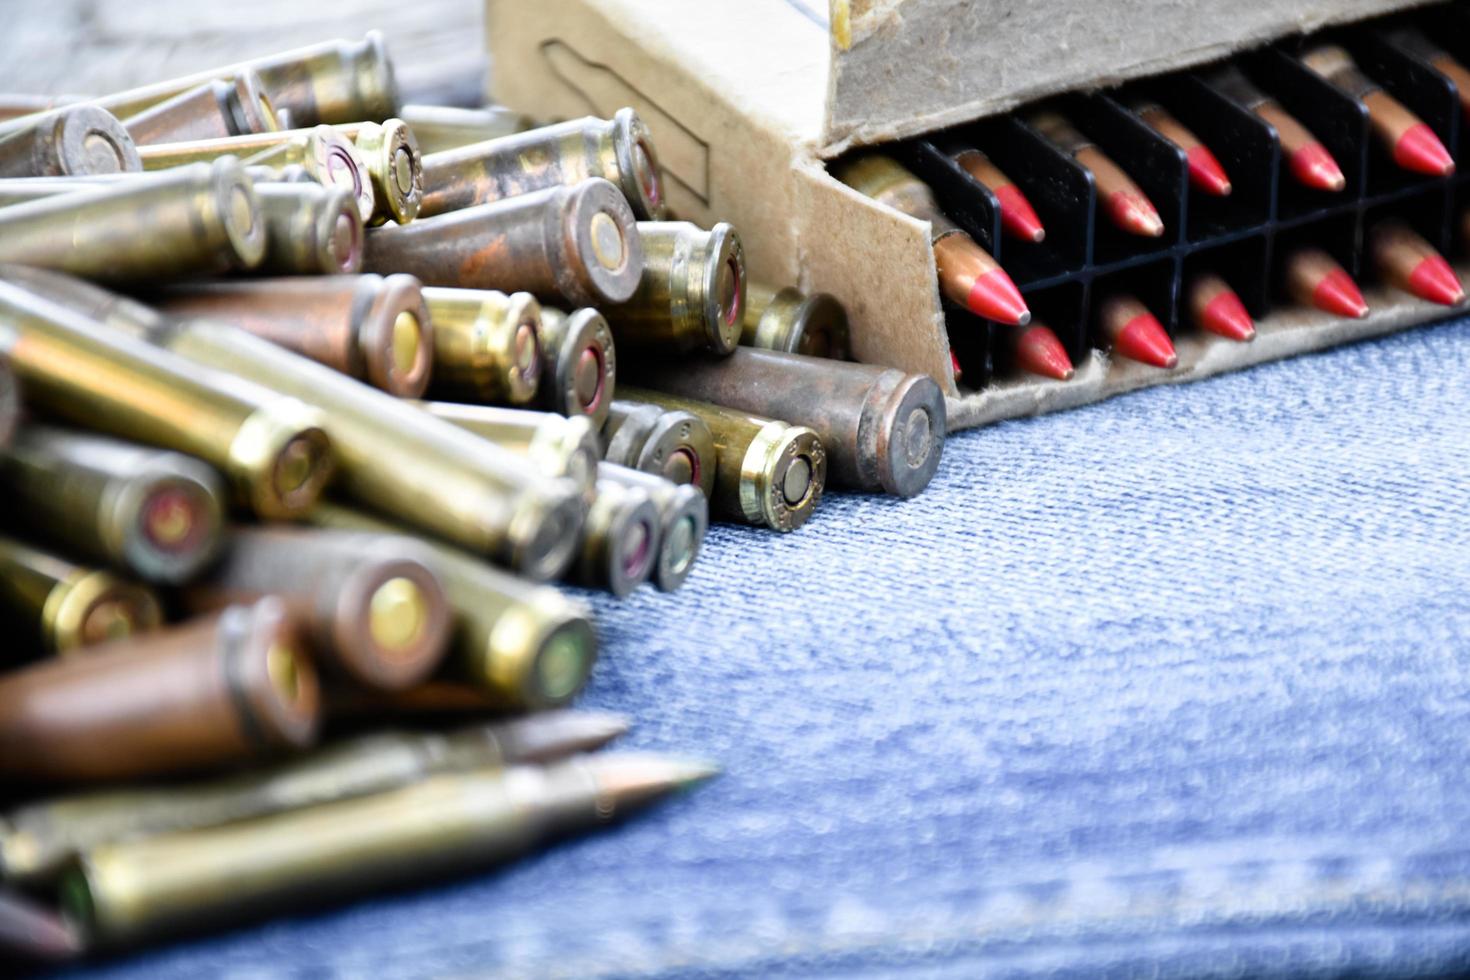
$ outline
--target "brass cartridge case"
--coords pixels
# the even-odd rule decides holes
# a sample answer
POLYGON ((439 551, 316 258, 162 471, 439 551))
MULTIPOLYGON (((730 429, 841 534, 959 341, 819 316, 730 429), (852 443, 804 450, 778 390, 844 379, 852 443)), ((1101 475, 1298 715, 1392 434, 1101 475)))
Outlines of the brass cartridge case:
POLYGON ((144 178, 133 178, 83 193, 61 194, 0 209, 0 262, 18 262, 112 283, 162 280, 250 269, 260 264, 265 252, 265 229, 253 188, 236 160, 223 160, 144 178))
POLYGON ((425 159, 423 215, 429 216, 505 199, 556 186, 570 186, 591 178, 604 178, 618 187, 640 220, 661 220, 666 212, 659 167, 650 134, 633 109, 624 107, 610 120, 588 117, 432 154, 425 159))
POLYGON ((650 497, 659 513, 658 553, 652 575, 654 582, 661 591, 673 591, 683 583, 698 556, 708 527, 708 500, 698 487, 688 484, 676 484, 660 476, 605 461, 598 465, 599 484, 608 481, 644 490, 650 497))
POLYGON ((203 140, 146 145, 139 149, 143 170, 153 171, 177 168, 193 163, 216 161, 227 156, 237 157, 247 166, 280 169, 298 165, 323 186, 347 188, 353 193, 362 222, 373 220, 378 203, 366 163, 352 142, 329 125, 308 129, 251 134, 203 140))
POLYGON ((433 327, 433 365, 431 387, 434 396, 499 404, 525 405, 534 398, 542 370, 540 304, 527 292, 507 294, 492 290, 467 290, 425 286, 423 293, 433 327))
POLYGON ((782 531, 792 531, 806 522, 820 499, 827 475, 827 453, 818 435, 810 428, 748 414, 703 402, 644 389, 624 389, 629 398, 696 415, 709 427, 713 438, 716 460, 714 488, 710 498, 711 512, 725 517, 782 531))
POLYGON ((528 291, 542 298, 560 298, 582 306, 624 302, 635 293, 644 259, 632 212, 616 187, 595 178, 572 187, 558 187, 414 221, 410 225, 377 227, 368 234, 364 267, 370 271, 403 272, 418 276, 426 285, 528 291))
POLYGON ((401 690, 423 681, 442 661, 450 635, 450 610, 442 584, 432 570, 433 556, 418 540, 402 535, 364 534, 282 526, 236 527, 220 562, 180 593, 184 606, 200 613, 276 593, 308 634, 313 649, 324 666, 355 683, 378 689, 401 690))
POLYGON ((132 138, 116 117, 98 107, 82 105, 59 108, 43 114, 31 125, 7 133, 0 137, 0 178, 39 177, 137 172, 142 169, 140 158, 132 138))
POLYGON ((441 774, 389 791, 207 829, 97 846, 86 851, 63 882, 62 893, 68 914, 95 942, 107 944, 273 912, 288 904, 361 894, 367 889, 420 881, 508 860, 547 839, 595 827, 714 774, 713 766, 661 757, 598 753, 549 764, 441 774))
POLYGON ((174 584, 191 578, 215 556, 220 542, 226 491, 216 471, 191 456, 30 422, 5 454, 0 454, 0 482, 14 521, 72 554, 125 569, 146 581, 174 584))
POLYGON ((123 125, 136 144, 143 145, 221 138, 230 136, 273 132, 281 130, 272 103, 262 87, 258 74, 246 69, 229 80, 210 80, 144 110, 124 120, 123 125))
POLYGON ((221 767, 309 744, 315 736, 319 704, 316 674, 280 601, 271 598, 172 628, 96 647, 83 655, 47 660, 0 677, 0 771, 31 780, 51 782, 112 780, 221 767))
POLYGON ((583 416, 565 417, 555 414, 499 407, 446 402, 419 402, 420 406, 431 414, 514 452, 547 476, 568 479, 578 487, 589 505, 594 494, 601 449, 596 431, 590 420, 583 416))
POLYGON ((507 136, 531 129, 532 123, 529 117, 500 106, 489 106, 478 109, 444 106, 407 104, 402 106, 399 116, 413 129, 422 153, 428 155, 507 136))
POLYGON ((541 312, 541 348, 545 362, 535 402, 542 409, 566 415, 586 415, 600 429, 606 421, 616 385, 616 351, 612 332, 604 317, 594 309, 584 308, 568 314, 556 309, 543 306, 541 312))
POLYGON ((395 789, 437 774, 551 761, 603 746, 629 729, 625 718, 607 713, 562 710, 539 713, 498 723, 469 725, 448 732, 382 731, 343 740, 257 770, 194 782, 86 791, 32 802, 0 817, 0 875, 10 881, 37 883, 50 879, 81 851, 97 845, 219 825, 395 789))
POLYGON ((0 539, 0 615, 12 627, 7 632, 6 648, 18 653, 66 653, 158 628, 163 618, 157 597, 146 587, 101 570, 80 566, 6 536, 0 539))
POLYGON ((30 400, 54 415, 123 438, 184 452, 214 465, 230 479, 236 499, 262 518, 294 518, 314 505, 333 470, 333 451, 322 426, 323 414, 301 402, 220 371, 209 370, 77 312, 83 309, 105 317, 113 295, 89 283, 41 270, 11 265, 0 271, 0 324, 9 324, 18 335, 10 356, 30 400))
POLYGON ((410 127, 401 119, 393 118, 382 123, 360 122, 337 126, 338 131, 351 140, 366 166, 375 196, 375 210, 370 223, 378 225, 390 220, 403 225, 411 221, 420 213, 423 194, 422 159, 415 135, 410 127))
POLYGON ((851 360, 848 320, 845 309, 834 297, 826 293, 805 294, 792 286, 779 289, 749 281, 740 343, 745 346, 839 360, 851 360))
POLYGON ((642 363, 636 365, 635 380, 655 389, 805 426, 816 432, 827 452, 830 482, 837 486, 909 497, 921 492, 938 469, 946 433, 945 403, 938 385, 929 377, 871 365, 843 362, 744 347, 725 359, 702 358, 676 364, 642 363))
POLYGON ((356 274, 362 267, 364 228, 355 197, 348 188, 324 187, 306 177, 306 182, 255 182, 255 189, 266 231, 266 250, 264 259, 254 271, 266 275, 323 275, 356 274))
POLYGON ((644 252, 644 267, 637 290, 627 303, 604 310, 619 345, 626 348, 641 348, 666 354, 706 349, 722 355, 734 350, 740 339, 746 284, 743 249, 733 226, 721 222, 708 232, 689 222, 639 222, 638 229, 644 252))
POLYGON ((586 518, 578 560, 574 565, 572 579, 582 585, 606 590, 620 597, 628 595, 652 574, 660 548, 658 511, 646 490, 614 481, 598 479, 593 501, 586 518))
MULTIPOLYGON (((444 677, 468 683, 477 694, 477 709, 496 707, 502 710, 536 710, 565 705, 581 691, 597 658, 597 641, 588 608, 553 588, 508 575, 455 548, 434 544, 434 566, 457 616, 449 659, 441 673, 444 677)), ((377 518, 333 504, 325 504, 313 512, 310 521, 321 527, 389 534, 396 529, 377 518)), ((418 688, 393 696, 393 700, 411 700, 418 688)))
POLYGON ((238 327, 335 370, 401 397, 420 397, 429 383, 434 344, 431 320, 417 279, 404 275, 363 275, 223 281, 184 285, 170 289, 160 297, 160 309, 179 317, 212 319, 238 327))
POLYGON ((676 484, 691 484, 708 496, 713 493, 717 470, 715 444, 709 426, 697 416, 685 411, 670 411, 660 406, 620 400, 612 403, 608 422, 604 432, 606 461, 660 476, 676 484))

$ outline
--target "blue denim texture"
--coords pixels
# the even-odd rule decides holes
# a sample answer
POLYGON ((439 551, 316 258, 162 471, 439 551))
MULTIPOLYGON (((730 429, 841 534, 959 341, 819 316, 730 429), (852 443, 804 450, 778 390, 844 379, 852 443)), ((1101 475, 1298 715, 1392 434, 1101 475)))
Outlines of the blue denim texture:
POLYGON ((935 485, 912 502, 834 493, 806 528, 786 537, 732 526, 713 529, 702 562, 681 593, 596 601, 606 650, 584 704, 634 715, 628 747, 681 750, 721 760, 727 773, 713 784, 607 833, 572 841, 497 872, 140 953, 73 974, 117 978, 268 977, 921 975, 1038 977, 1419 975, 1470 970, 1470 600, 1470 322, 1461 321, 1191 385, 1153 389, 1089 408, 955 435, 935 485))

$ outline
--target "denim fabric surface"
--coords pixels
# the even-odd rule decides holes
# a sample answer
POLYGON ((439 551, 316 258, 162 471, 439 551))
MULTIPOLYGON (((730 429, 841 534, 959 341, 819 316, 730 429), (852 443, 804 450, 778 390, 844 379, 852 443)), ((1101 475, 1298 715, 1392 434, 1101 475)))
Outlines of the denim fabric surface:
POLYGON ((628 747, 680 749, 722 761, 727 774, 711 785, 609 833, 575 840, 501 871, 141 953, 93 966, 94 975, 124 978, 696 975, 1167 976, 1410 974, 1470 970, 1470 377, 1470 325, 1463 321, 1183 387, 1154 389, 1086 409, 955 436, 934 486, 913 502, 833 494, 806 528, 787 537, 724 526, 713 530, 702 562, 681 593, 596 602, 606 650, 585 703, 636 717, 628 747))

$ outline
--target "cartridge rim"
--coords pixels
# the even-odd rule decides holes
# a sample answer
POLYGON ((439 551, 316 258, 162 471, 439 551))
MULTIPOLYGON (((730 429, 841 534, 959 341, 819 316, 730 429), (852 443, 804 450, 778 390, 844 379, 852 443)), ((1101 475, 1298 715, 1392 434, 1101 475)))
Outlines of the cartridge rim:
POLYGON ((141 171, 142 165, 135 143, 121 122, 111 113, 95 105, 85 104, 58 108, 50 137, 52 141, 50 151, 54 156, 55 172, 61 175, 86 175, 141 171))
POLYGON ((269 518, 290 519, 306 514, 319 497, 334 469, 330 442, 323 428, 321 413, 292 398, 282 397, 262 406, 246 418, 231 445, 229 455, 233 463, 232 473, 256 515, 269 518))
POLYGON ((281 127, 272 102, 264 87, 259 75, 254 69, 244 68, 230 82, 234 102, 228 109, 240 134, 279 132, 281 127))
POLYGON ((938 469, 946 436, 946 411, 943 395, 937 384, 926 375, 907 375, 894 370, 896 384, 875 387, 875 393, 865 407, 865 416, 872 411, 875 424, 869 429, 875 442, 879 480, 885 492, 902 497, 915 496, 927 486, 938 469))
POLYGON ((613 143, 619 171, 621 189, 640 220, 664 220, 667 210, 658 158, 654 150, 651 134, 634 109, 626 106, 615 113, 613 119, 613 143))
POLYGON ((634 465, 637 469, 660 475, 677 485, 694 484, 708 497, 714 490, 716 450, 713 435, 707 424, 691 413, 676 409, 660 410, 659 416, 651 428, 634 465))
POLYGON ((660 515, 649 494, 642 489, 609 481, 599 481, 596 498, 589 512, 584 530, 579 565, 580 578, 586 583, 599 583, 619 598, 627 595, 652 574, 660 548, 660 515))
POLYGON ((383 559, 364 563, 343 583, 334 612, 332 644, 339 662, 356 680, 375 690, 403 690, 425 680, 440 663, 449 637, 451 612, 440 579, 431 571, 433 559, 400 538, 382 538, 383 559), (404 556, 405 549, 414 557, 404 556))
POLYGON ((529 707, 546 708, 561 706, 571 701, 585 686, 597 657, 595 636, 589 623, 582 617, 558 624, 547 633, 538 646, 528 670, 521 697, 529 707))
POLYGON ((108 641, 127 637, 160 626, 163 612, 150 590, 100 570, 83 570, 57 585, 48 596, 42 610, 43 633, 51 651, 62 653, 108 641))
POLYGON ((317 212, 317 224, 314 238, 317 248, 319 266, 325 273, 340 274, 355 274, 360 271, 363 259, 363 226, 357 210, 355 197, 344 187, 325 188, 328 195, 323 205, 317 212))
POLYGON ((128 479, 120 484, 108 508, 109 536, 118 542, 118 550, 125 564, 147 580, 175 584, 188 580, 214 557, 219 545, 224 517, 221 502, 224 492, 213 470, 202 464, 159 454, 151 464, 164 472, 141 478, 128 479))
POLYGON ((220 157, 209 164, 210 191, 216 218, 233 252, 233 266, 242 269, 251 269, 260 265, 264 258, 266 247, 266 226, 253 185, 240 162, 235 157, 220 157))
POLYGON ((584 415, 592 419, 595 427, 600 428, 605 424, 612 401, 616 375, 616 362, 613 335, 605 318, 595 309, 585 308, 574 311, 568 316, 552 363, 550 408, 568 416, 584 415), (596 379, 594 384, 582 384, 589 377, 596 379), (586 387, 591 389, 590 399, 587 395, 586 387), (590 359, 583 358, 590 351, 590 359))
POLYGON ((376 204, 376 198, 368 166, 356 147, 331 126, 319 125, 305 135, 305 151, 302 155, 302 166, 324 186, 340 187, 350 191, 356 204, 360 219, 366 224, 371 223, 376 204))
POLYGON ((433 360, 433 338, 431 317, 418 278, 405 274, 393 274, 381 279, 363 278, 360 288, 373 298, 356 325, 358 344, 365 361, 368 378, 373 385, 400 397, 417 398, 423 395, 429 384, 433 360))
POLYGON ((779 531, 791 531, 805 523, 820 499, 825 482, 827 465, 825 450, 816 432, 808 428, 772 420, 762 427, 751 442, 742 460, 739 484, 739 501, 742 514, 753 523, 763 524, 779 531))
POLYGON ((225 661, 225 671, 251 735, 262 743, 261 748, 305 747, 315 739, 320 713, 320 691, 317 675, 305 651, 302 634, 281 600, 275 597, 266 597, 251 605, 227 608, 221 615, 220 624, 225 661))
POLYGON ((559 215, 560 229, 555 235, 554 273, 561 293, 581 305, 627 302, 636 292, 643 271, 644 255, 632 209, 623 195, 612 183, 600 178, 593 178, 566 189, 566 206, 549 210, 548 215, 554 219, 559 215))
POLYGON ((747 285, 743 248, 739 237, 732 225, 721 221, 711 229, 706 243, 704 277, 701 286, 704 306, 703 319, 707 332, 706 343, 716 354, 727 355, 734 351, 740 340, 747 285))
POLYGON ((848 320, 844 306, 831 294, 821 292, 804 295, 794 287, 787 287, 777 293, 761 313, 753 334, 748 341, 749 346, 809 356, 840 360, 850 360, 850 341, 848 320))
POLYGON ((671 592, 681 587, 695 563, 708 529, 708 500, 698 487, 687 484, 675 486, 659 503, 662 519, 658 564, 653 577, 660 591, 671 592))

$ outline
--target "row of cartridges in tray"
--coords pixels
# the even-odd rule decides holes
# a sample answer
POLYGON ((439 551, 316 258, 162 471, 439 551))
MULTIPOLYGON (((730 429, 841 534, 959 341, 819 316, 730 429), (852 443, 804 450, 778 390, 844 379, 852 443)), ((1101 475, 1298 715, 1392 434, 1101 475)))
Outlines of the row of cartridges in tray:
MULTIPOLYGON (((997 338, 1009 347, 1007 360, 1029 374, 1062 380, 1071 378, 1074 366, 1063 342, 1049 327, 1033 320, 1023 293, 1000 263, 944 212, 932 187, 902 163, 903 153, 861 152, 834 165, 834 175, 861 193, 931 224, 936 269, 943 298, 983 318, 1016 328, 997 338)), ((1404 172, 1429 178, 1447 178, 1455 172, 1455 159, 1435 131, 1379 83, 1365 75, 1344 46, 1327 44, 1307 47, 1298 62, 1363 108, 1379 156, 1404 172)), ((1177 234, 1135 178, 1065 114, 1065 103, 1022 112, 1020 119, 1029 130, 1085 171, 1095 189, 1099 219, 1125 239, 1147 241, 1177 234)), ((1236 64, 1201 71, 1197 81, 1268 124, 1279 144, 1282 177, 1326 205, 1348 187, 1342 168, 1322 140, 1236 64)), ((1368 227, 1367 251, 1382 281, 1422 299, 1452 307, 1466 298, 1459 276, 1436 248, 1405 221, 1383 215, 1368 227)), ((1002 236, 1020 250, 1046 242, 1047 228, 1024 191, 975 140, 960 133, 932 141, 929 147, 994 196, 1002 236)), ((1339 316, 1359 319, 1370 312, 1357 283, 1327 250, 1304 245, 1279 256, 1279 279, 1289 300, 1339 316)), ((1165 369, 1178 362, 1169 333, 1139 297, 1115 291, 1094 304, 1094 337, 1118 355, 1165 369)), ((1121 107, 1182 155, 1189 194, 1226 202, 1235 190, 1231 173, 1191 126, 1152 98, 1124 99, 1121 107)), ((1182 302, 1195 329, 1238 342, 1250 342, 1256 327, 1246 305, 1222 275, 1199 266, 1183 284, 1182 302)), ((1456 85, 1464 112, 1470 113, 1470 70, 1411 30, 1394 35, 1456 85)))
MULTIPOLYGON (((507 135, 498 117, 426 107, 418 114, 448 147, 423 158, 413 126, 403 120, 380 38, 334 42, 0 122, 0 448, 0 607, 12 635, 0 664, 0 766, 11 802, 31 801, 0 820, 0 877, 26 894, 0 893, 0 948, 17 922, 52 922, 52 954, 275 908, 287 901, 490 862, 546 835, 593 824, 712 773, 707 764, 670 757, 590 757, 560 764, 481 750, 483 731, 441 742, 388 738, 312 755, 322 730, 402 718, 561 708, 584 687, 599 647, 587 604, 546 583, 562 578, 622 595, 646 580, 675 589, 691 570, 710 516, 787 531, 807 520, 827 484, 912 496, 938 467, 945 434, 945 402, 931 378, 845 361, 845 316, 832 298, 750 285, 736 230, 667 220, 654 145, 631 110, 507 135), (102 806, 38 793, 125 782, 102 806), (287 767, 233 775, 227 787, 186 781, 285 757, 287 767), (92 828, 58 844, 38 837, 75 819, 92 828), (363 773, 403 773, 402 753, 436 761, 385 781, 363 773)), ((551 730, 557 742, 596 742, 576 723, 551 730)))

